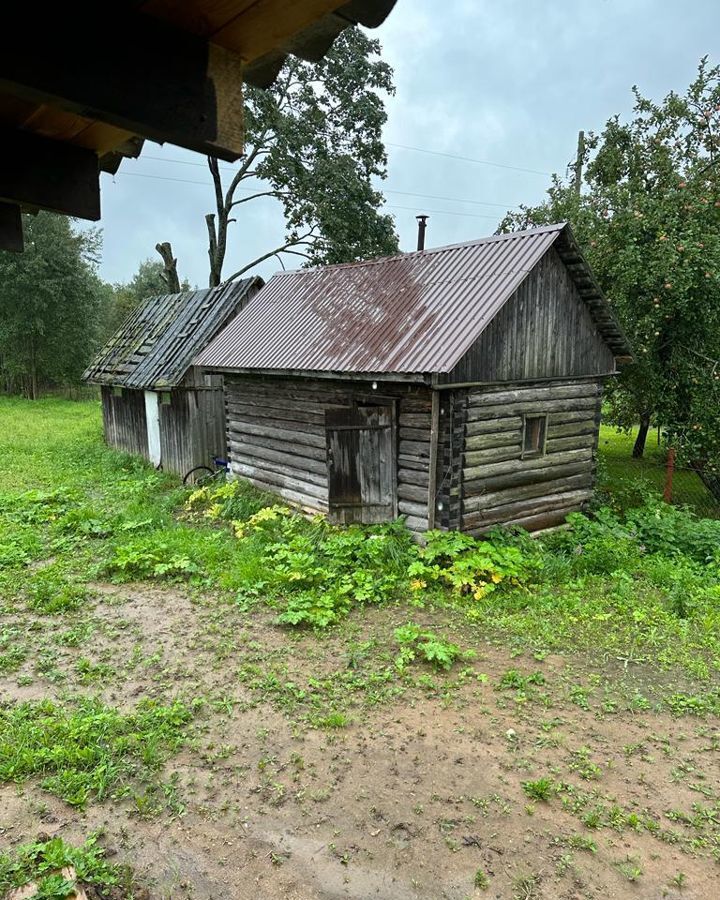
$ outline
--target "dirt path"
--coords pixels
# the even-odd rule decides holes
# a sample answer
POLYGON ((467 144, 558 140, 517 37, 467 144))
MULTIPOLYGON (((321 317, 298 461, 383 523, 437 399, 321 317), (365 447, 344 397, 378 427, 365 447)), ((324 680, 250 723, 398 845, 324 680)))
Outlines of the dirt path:
POLYGON ((476 659, 445 676, 418 667, 404 680, 392 672, 392 629, 410 615, 450 630, 461 628, 449 614, 393 608, 368 610, 355 616, 340 633, 293 636, 277 628, 266 611, 242 609, 156 588, 97 585, 94 609, 41 621, 54 627, 33 632, 28 614, 20 610, 13 621, 36 642, 21 669, 0 679, 0 701, 99 693, 106 702, 130 709, 141 696, 206 698, 189 745, 169 763, 163 778, 167 808, 157 812, 132 795, 118 802, 93 803, 80 813, 31 782, 0 787, 0 841, 7 847, 44 832, 78 840, 100 827, 114 860, 131 864, 153 898, 287 898, 291 900, 442 898, 706 898, 717 893, 720 822, 717 722, 691 716, 675 717, 655 706, 656 676, 565 657, 516 657, 478 630, 464 633, 463 647, 475 649, 476 659), (51 635, 85 624, 88 636, 79 648, 57 644, 51 635), (77 670, 80 656, 105 669, 93 681, 77 670))

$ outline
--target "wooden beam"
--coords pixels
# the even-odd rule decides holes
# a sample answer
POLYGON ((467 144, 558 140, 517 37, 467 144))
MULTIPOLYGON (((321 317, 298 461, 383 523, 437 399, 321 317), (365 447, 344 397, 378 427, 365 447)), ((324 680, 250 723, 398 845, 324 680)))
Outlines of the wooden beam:
POLYGON ((20 252, 24 249, 23 234, 20 207, 16 204, 0 202, 0 250, 20 252))
POLYGON ((37 102, 50 104, 160 142, 166 142, 231 161, 241 156, 243 145, 242 63, 238 55, 132 9, 114 9, 111 21, 103 4, 83 6, 82 13, 70 14, 66 8, 43 8, 41 16, 32 6, 18 7, 13 13, 13 27, 0 30, 0 90, 37 102))
POLYGON ((29 132, 0 129, 0 200, 27 206, 46 209, 65 214, 93 220, 100 219, 100 193, 97 155, 93 151, 38 136, 29 132))

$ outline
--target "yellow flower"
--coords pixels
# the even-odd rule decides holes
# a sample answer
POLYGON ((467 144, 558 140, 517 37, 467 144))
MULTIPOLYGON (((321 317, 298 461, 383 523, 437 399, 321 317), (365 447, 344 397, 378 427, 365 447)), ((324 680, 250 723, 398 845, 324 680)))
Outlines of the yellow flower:
POLYGON ((502 580, 502 576, 497 573, 492 573, 491 577, 492 583, 496 584, 500 583, 502 580))
POLYGON ((416 591, 422 590, 428 586, 425 581, 419 578, 411 579, 410 586, 411 590, 416 591))

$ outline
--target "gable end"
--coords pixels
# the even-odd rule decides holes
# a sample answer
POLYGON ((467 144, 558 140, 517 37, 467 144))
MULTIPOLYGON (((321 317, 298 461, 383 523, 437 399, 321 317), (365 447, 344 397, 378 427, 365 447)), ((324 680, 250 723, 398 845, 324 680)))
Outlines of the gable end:
POLYGON ((571 275, 553 246, 541 259, 450 373, 447 380, 452 383, 529 380, 545 378, 612 374, 616 370, 614 354, 601 334, 571 275))

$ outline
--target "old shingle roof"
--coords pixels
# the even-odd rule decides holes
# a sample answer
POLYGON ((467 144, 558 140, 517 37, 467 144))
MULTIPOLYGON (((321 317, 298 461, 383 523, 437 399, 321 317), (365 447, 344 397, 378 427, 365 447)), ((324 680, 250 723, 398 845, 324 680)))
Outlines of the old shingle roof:
POLYGON ((553 245, 567 266, 600 334, 618 358, 630 355, 629 345, 566 224, 562 223, 450 246, 365 262, 278 273, 267 285, 194 361, 210 369, 371 373, 449 373, 541 258, 553 245))
POLYGON ((193 359, 264 283, 255 277, 209 289, 152 297, 135 310, 119 330, 99 353, 82 377, 89 382, 138 389, 164 389, 176 386, 181 382, 193 359))

